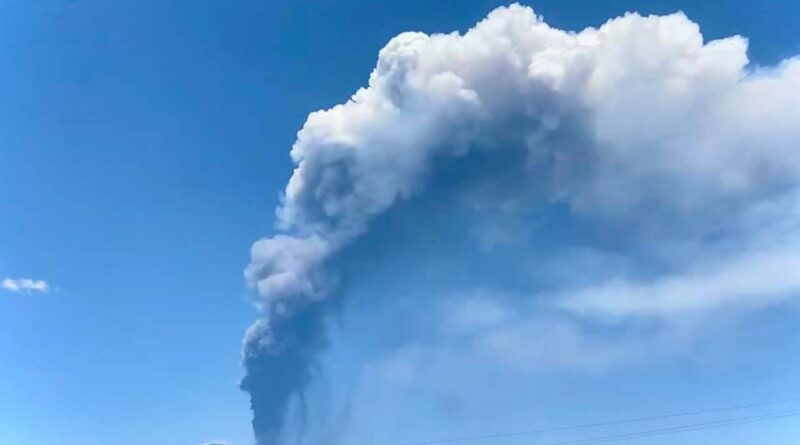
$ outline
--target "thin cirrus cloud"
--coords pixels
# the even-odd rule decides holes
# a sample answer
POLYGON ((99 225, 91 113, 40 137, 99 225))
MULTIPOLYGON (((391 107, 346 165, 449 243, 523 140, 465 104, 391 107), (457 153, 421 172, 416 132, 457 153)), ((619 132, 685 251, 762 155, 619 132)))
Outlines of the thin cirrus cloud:
POLYGON ((46 294, 50 292, 51 288, 47 281, 39 279, 21 278, 15 279, 7 277, 0 282, 0 287, 7 291, 15 293, 41 293, 46 294))
POLYGON ((781 248, 739 256, 709 270, 705 269, 667 276, 650 282, 640 282, 628 280, 611 280, 598 286, 582 289, 564 298, 563 307, 575 313, 597 317, 671 317, 689 313, 701 313, 719 309, 743 307, 762 307, 788 299, 797 298, 800 293, 800 254, 796 248, 781 248))
POLYGON ((611 277, 598 282, 554 297, 560 307, 578 315, 602 319, 636 318, 640 317, 671 319, 685 315, 700 315, 724 309, 735 310, 758 309, 800 297, 800 225, 800 192, 790 191, 750 204, 737 220, 727 221, 725 225, 733 242, 719 251, 704 248, 709 246, 698 242, 698 250, 673 272, 648 279, 635 279, 628 277, 611 277))

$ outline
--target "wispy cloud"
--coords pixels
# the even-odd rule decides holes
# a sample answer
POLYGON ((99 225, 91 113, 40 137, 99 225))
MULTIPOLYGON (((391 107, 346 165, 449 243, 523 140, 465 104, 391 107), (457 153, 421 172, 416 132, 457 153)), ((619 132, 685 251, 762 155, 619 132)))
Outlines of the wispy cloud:
POLYGON ((49 283, 43 280, 39 279, 22 278, 14 279, 6 277, 0 284, 0 286, 7 291, 17 293, 49 293, 51 289, 49 283))
POLYGON ((793 249, 777 249, 743 256, 728 262, 715 269, 668 276, 649 283, 642 283, 624 280, 610 281, 595 287, 587 288, 565 299, 564 306, 570 310, 587 315, 622 316, 675 316, 687 313, 709 311, 731 306, 763 306, 779 300, 795 297, 800 289, 800 277, 794 272, 800 269, 800 255, 793 249))

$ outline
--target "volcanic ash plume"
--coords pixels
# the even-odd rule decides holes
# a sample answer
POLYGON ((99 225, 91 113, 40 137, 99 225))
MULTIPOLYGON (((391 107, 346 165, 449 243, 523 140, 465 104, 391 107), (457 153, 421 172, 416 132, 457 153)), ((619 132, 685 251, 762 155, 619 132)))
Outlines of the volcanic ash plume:
POLYGON ((465 34, 404 33, 394 38, 382 49, 368 86, 357 91, 347 103, 310 114, 290 153, 296 166, 278 211, 278 234, 255 242, 245 279, 256 288, 264 317, 248 331, 243 352, 246 374, 240 386, 250 394, 256 438, 260 445, 279 444, 287 409, 318 371, 317 356, 326 347, 326 318, 343 295, 338 286, 346 251, 373 229, 374 220, 400 205, 436 193, 442 187, 441 174, 456 175, 468 167, 474 181, 498 181, 514 174, 516 187, 507 187, 503 196, 476 193, 474 208, 492 209, 491 203, 510 197, 525 207, 559 202, 584 219, 626 222, 641 208, 690 216, 712 203, 740 201, 795 188, 800 177, 800 128, 795 117, 800 98, 800 60, 791 59, 771 68, 748 69, 745 39, 738 36, 704 43, 698 27, 682 14, 642 17, 633 13, 576 33, 551 28, 529 8, 514 5, 496 10, 465 34), (515 165, 514 171, 490 166, 505 163, 515 165))

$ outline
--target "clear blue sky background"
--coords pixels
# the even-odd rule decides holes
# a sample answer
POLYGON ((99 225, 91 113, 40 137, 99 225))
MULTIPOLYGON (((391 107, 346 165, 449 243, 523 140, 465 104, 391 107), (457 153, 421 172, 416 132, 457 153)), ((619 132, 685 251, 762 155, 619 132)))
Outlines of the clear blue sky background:
MULTIPOLYGON (((447 32, 467 29, 501 1, 371 1, 359 0, 273 1, 1 1, 0 12, 0 276, 44 278, 56 289, 48 295, 0 295, 0 443, 12 445, 195 444, 220 437, 237 444, 250 443, 248 399, 235 388, 240 375, 239 352, 243 332, 255 317, 242 277, 251 242, 270 232, 277 196, 290 173, 288 150, 308 112, 344 101, 365 81, 383 44, 401 31, 447 32)), ((707 39, 739 34, 750 38, 752 60, 767 64, 800 51, 800 3, 793 1, 540 1, 531 4, 551 25, 572 30, 599 24, 628 10, 657 14, 683 10, 700 25, 707 39)), ((788 393, 791 376, 780 371, 799 370, 796 340, 774 348, 754 347, 767 363, 758 369, 697 371, 686 385, 662 393, 698 392, 703 406, 788 393), (741 386, 746 380, 755 382, 750 390, 741 386)), ((598 400, 612 398, 601 389, 589 390, 563 381, 559 384, 598 400)), ((776 330, 796 338, 793 321, 771 318, 776 330)), ((556 386, 529 388, 556 406, 556 386)), ((592 412, 573 413, 552 420, 591 420, 592 412)), ((775 427, 776 444, 800 440, 775 427)), ((662 409, 694 407, 689 396, 662 409)), ((648 401, 631 399, 631 407, 647 408, 648 401)), ((634 410, 610 413, 601 417, 635 414, 634 410)), ((667 374, 683 365, 673 364, 659 371, 667 374)))

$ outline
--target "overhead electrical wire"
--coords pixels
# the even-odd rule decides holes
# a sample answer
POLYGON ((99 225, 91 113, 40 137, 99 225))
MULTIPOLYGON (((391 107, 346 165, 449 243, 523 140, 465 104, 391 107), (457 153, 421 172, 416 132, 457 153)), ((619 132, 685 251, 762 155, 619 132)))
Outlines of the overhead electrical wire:
POLYGON ((790 410, 754 416, 749 416, 683 425, 626 433, 571 440, 549 443, 546 445, 579 445, 600 443, 605 442, 671 434, 717 428, 736 425, 760 422, 800 416, 800 410, 790 410))
MULTIPOLYGON (((669 414, 623 419, 592 423, 519 431, 440 439, 401 443, 397 445, 437 445, 464 442, 525 436, 553 432, 559 432, 651 421, 725 412, 738 411, 749 409, 767 407, 800 402, 800 398, 787 399, 699 410, 687 411, 669 414)), ((753 419, 742 423, 750 423, 763 416, 778 415, 784 415, 776 418, 790 417, 800 415, 800 410, 789 410, 775 413, 717 421, 720 422, 737 422, 752 418, 753 419)), ((652 433, 680 428, 696 427, 702 424, 692 424, 678 427, 674 427, 658 430, 649 430, 648 433, 652 433)), ((560 442, 552 445, 565 445, 575 443, 592 443, 590 442, 560 442)), ((580 439, 585 441, 590 440, 601 440, 598 438, 593 439, 580 439)), ((624 438, 615 436, 611 440, 624 438)), ((632 434, 641 434, 645 433, 640 431, 632 434)), ((771 420, 771 416, 762 420, 771 420)), ((710 424, 716 422, 704 422, 710 424)))

